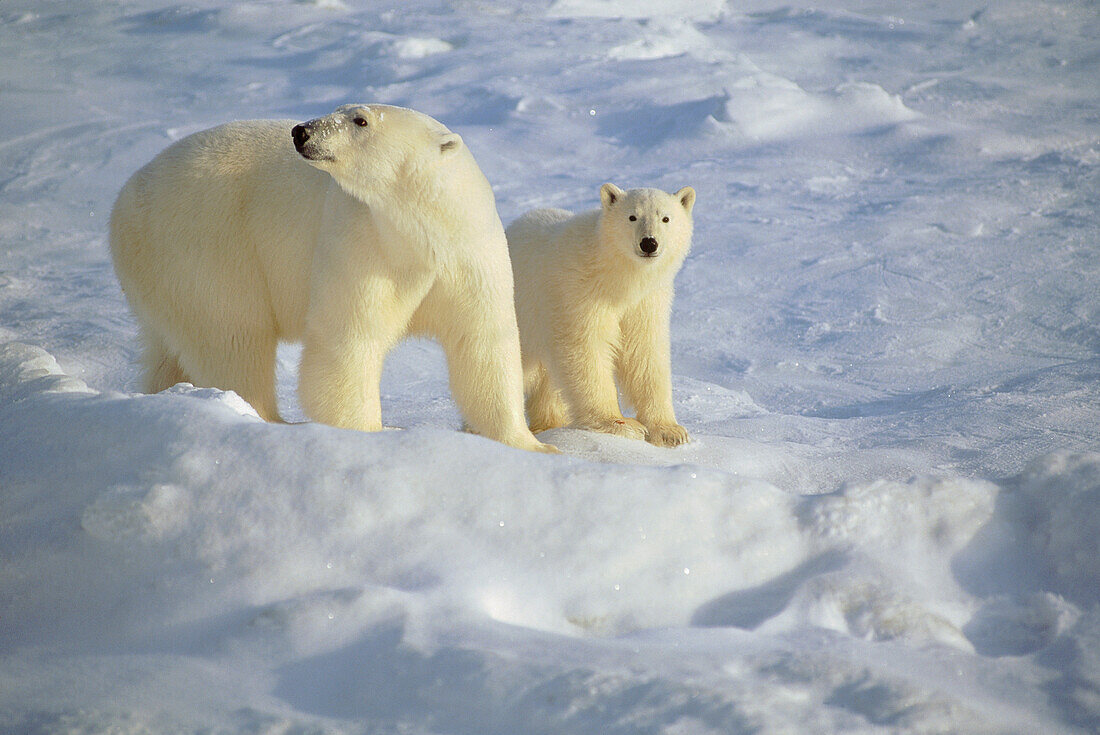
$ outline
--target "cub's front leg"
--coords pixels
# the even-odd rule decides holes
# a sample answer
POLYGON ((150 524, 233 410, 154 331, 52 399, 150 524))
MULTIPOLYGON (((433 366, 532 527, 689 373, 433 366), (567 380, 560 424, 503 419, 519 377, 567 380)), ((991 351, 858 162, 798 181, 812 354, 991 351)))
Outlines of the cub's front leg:
POLYGON ((671 303, 671 285, 648 296, 625 314, 621 322, 622 335, 618 363, 618 374, 624 394, 636 410, 638 418, 646 428, 648 441, 658 446, 673 447, 689 442, 688 431, 676 421, 672 399, 669 319, 671 303))

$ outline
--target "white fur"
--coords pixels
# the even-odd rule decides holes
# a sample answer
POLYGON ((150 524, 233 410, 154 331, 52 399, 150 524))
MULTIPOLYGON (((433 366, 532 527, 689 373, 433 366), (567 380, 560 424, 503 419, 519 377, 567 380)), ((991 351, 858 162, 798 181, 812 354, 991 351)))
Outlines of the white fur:
POLYGON ((610 183, 601 187, 601 209, 575 215, 560 209, 536 209, 522 216, 506 230, 516 283, 516 309, 520 328, 528 418, 533 431, 537 432, 571 423, 579 427, 648 441, 661 446, 676 446, 689 440, 686 430, 677 423, 672 406, 669 328, 673 281, 690 247, 695 191, 688 186, 672 195, 652 188, 623 191, 610 183), (615 378, 638 418, 624 418, 618 402, 615 378), (654 238, 658 246, 652 257, 643 257, 642 239, 654 238))
POLYGON ((524 422, 519 346, 506 241, 489 184, 459 137, 430 117, 411 110, 380 105, 349 105, 303 125, 314 133, 300 156, 292 140, 293 121, 242 121, 219 126, 176 142, 133 176, 121 191, 111 218, 111 247, 116 271, 141 328, 145 345, 146 391, 155 392, 181 381, 237 391, 266 420, 279 421, 274 388, 276 343, 280 340, 302 340, 299 392, 303 409, 314 421, 371 432, 382 428, 378 386, 385 354, 407 333, 434 335, 447 353, 452 392, 470 428, 491 438, 524 449, 552 450, 535 439, 524 422))

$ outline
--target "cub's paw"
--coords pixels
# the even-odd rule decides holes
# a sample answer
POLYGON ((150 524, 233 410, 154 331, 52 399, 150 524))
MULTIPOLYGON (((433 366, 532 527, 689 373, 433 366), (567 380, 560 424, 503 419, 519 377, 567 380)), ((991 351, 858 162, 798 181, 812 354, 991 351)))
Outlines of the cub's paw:
POLYGON ((645 440, 647 432, 646 427, 635 419, 624 417, 611 417, 603 419, 596 419, 579 423, 580 428, 616 435, 632 439, 645 440))
POLYGON ((690 441, 689 435, 684 427, 676 423, 657 423, 648 425, 648 441, 656 446, 667 447, 675 447, 686 443, 690 441))

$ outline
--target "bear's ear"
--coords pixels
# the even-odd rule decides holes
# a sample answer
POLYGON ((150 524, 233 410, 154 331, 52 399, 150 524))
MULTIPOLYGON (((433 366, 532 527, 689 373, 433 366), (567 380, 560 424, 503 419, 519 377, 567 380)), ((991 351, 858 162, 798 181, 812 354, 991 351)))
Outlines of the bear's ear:
POLYGON ((687 186, 676 192, 673 196, 678 199, 688 213, 692 211, 695 202, 696 194, 694 188, 687 186))
POLYGON ((463 143, 461 137, 457 134, 449 132, 440 136, 439 141, 439 147, 441 154, 446 155, 452 154, 461 148, 463 143))
POLYGON ((616 203, 625 193, 622 189, 611 183, 605 183, 600 190, 602 206, 606 209, 616 203))

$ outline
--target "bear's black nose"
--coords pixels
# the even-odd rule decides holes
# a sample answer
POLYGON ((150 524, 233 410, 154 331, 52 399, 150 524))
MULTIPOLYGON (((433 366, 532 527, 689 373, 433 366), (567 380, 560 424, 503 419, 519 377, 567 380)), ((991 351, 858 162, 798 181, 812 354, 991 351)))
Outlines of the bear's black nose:
POLYGON ((654 237, 644 237, 639 244, 640 249, 644 254, 651 255, 657 251, 658 247, 658 243, 654 237))
POLYGON ((309 131, 304 126, 299 124, 294 126, 291 131, 291 134, 296 148, 300 150, 304 144, 310 137, 309 131))

